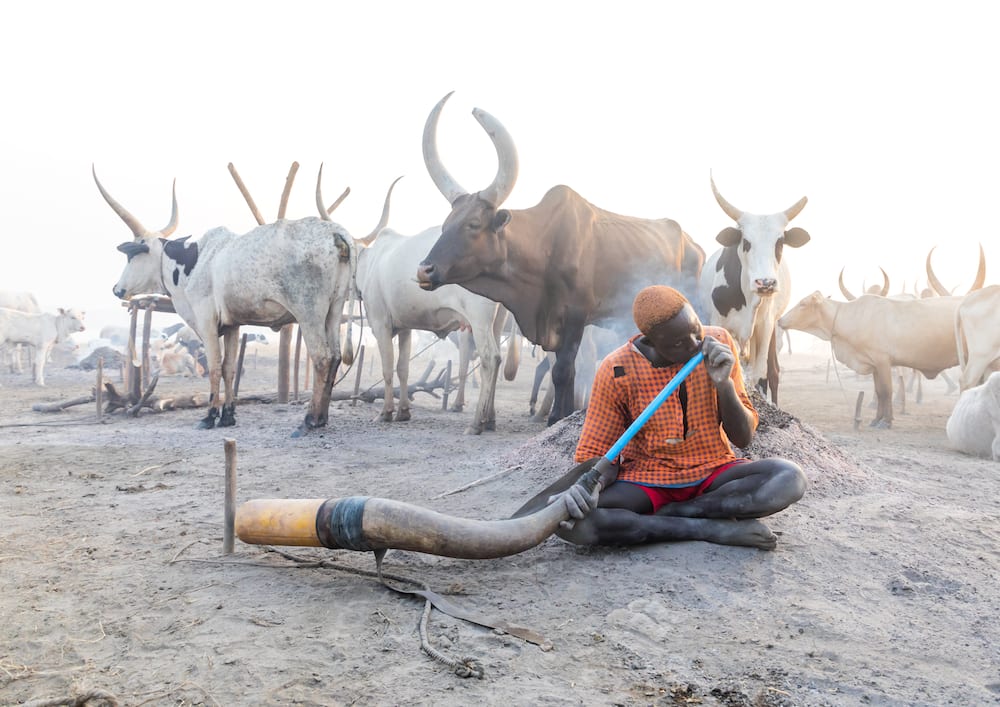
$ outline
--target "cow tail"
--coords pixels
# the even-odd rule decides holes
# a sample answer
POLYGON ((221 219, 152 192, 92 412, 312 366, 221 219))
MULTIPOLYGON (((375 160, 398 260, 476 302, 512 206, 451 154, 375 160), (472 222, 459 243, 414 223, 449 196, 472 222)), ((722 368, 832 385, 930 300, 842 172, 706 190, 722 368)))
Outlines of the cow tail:
POLYGON ((342 355, 341 360, 343 365, 350 366, 354 363, 354 348, 352 338, 352 321, 356 284, 357 250, 353 243, 349 243, 349 272, 348 295, 348 311, 346 340, 342 345, 342 355))

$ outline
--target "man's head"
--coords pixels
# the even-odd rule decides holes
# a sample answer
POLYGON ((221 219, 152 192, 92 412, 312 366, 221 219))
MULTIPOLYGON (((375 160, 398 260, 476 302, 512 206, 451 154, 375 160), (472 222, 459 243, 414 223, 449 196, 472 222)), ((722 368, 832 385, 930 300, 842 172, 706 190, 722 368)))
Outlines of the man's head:
POLYGON ((633 317, 640 331, 666 365, 685 362, 700 348, 704 334, 701 323, 693 308, 683 294, 671 287, 658 285, 645 288, 639 292, 633 303, 633 317))

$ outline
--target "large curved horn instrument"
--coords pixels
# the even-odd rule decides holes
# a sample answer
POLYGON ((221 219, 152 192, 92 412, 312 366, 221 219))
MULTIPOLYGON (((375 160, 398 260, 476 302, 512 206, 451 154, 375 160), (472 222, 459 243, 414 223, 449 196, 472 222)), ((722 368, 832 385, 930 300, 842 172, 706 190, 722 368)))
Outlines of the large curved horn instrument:
MULTIPOLYGON (((236 511, 235 534, 245 543, 308 546, 367 551, 401 549, 463 559, 489 559, 517 554, 538 545, 556 531, 561 522, 569 518, 563 503, 550 503, 533 513, 502 520, 486 521, 456 518, 408 503, 376 497, 354 496, 334 499, 268 499, 247 501, 236 511)), ((702 360, 704 355, 700 350, 679 371, 604 456, 598 459, 576 482, 590 493, 599 483, 602 489, 609 483, 609 475, 619 454, 638 431, 702 360)))

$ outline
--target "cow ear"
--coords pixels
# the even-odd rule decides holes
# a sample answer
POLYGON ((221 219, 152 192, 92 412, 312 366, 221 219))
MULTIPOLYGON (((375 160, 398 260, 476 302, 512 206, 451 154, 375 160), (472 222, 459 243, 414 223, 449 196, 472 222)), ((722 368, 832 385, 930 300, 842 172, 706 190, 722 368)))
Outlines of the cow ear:
POLYGON ((806 244, 811 238, 809 234, 803 229, 795 227, 784 232, 783 238, 784 244, 790 247, 800 247, 806 244))
POLYGON ((742 237, 741 231, 739 229, 732 227, 728 227, 719 232, 719 233, 716 237, 717 242, 718 242, 725 247, 735 246, 741 241, 742 237))
POLYGON ((149 247, 145 242, 129 241, 118 245, 117 250, 125 254, 130 261, 135 256, 142 253, 149 253, 149 247))
POLYGON ((491 226, 493 231, 498 232, 508 224, 511 218, 510 210, 503 209, 499 209, 494 216, 491 226))

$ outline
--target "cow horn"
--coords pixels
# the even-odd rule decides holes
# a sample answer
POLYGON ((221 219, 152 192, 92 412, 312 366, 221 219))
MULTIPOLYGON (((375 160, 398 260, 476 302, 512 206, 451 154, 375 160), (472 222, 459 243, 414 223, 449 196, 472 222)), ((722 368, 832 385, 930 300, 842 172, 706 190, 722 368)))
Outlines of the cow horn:
POLYGON ((842 268, 838 279, 838 283, 841 291, 844 296, 848 301, 852 301, 857 298, 848 290, 844 284, 843 277, 844 268, 842 268))
POLYGON ((732 205, 722 197, 714 182, 714 178, 710 175, 711 186, 716 200, 724 212, 731 218, 738 223, 742 216, 743 212, 732 205))
MULTIPOLYGON (((149 232, 136 218, 116 201, 104 188, 97 177, 95 167, 92 163, 92 173, 96 184, 101 194, 107 203, 124 222, 132 232, 137 240, 146 236, 149 232)), ((174 201, 174 214, 176 217, 176 198, 174 201)))
POLYGON ((172 187, 172 211, 170 221, 159 233, 164 237, 168 237, 176 230, 178 223, 178 210, 176 194, 176 179, 174 179, 172 187))
POLYGON ((969 291, 971 292, 982 288, 984 284, 986 275, 986 263, 984 251, 980 242, 979 247, 979 265, 976 278, 969 291))
POLYGON ((884 285, 880 293, 880 296, 887 297, 889 292, 890 286, 890 282, 889 277, 884 269, 880 267, 880 271, 882 272, 884 281, 884 285))
POLYGON ((807 203, 807 197, 804 196, 792 206, 785 210, 784 214, 787 220, 790 221, 796 217, 803 209, 807 203))
POLYGON ((382 213, 379 222, 371 233, 364 238, 357 240, 361 245, 366 246, 370 245, 378 235, 381 230, 385 228, 388 222, 390 207, 390 201, 392 192, 396 184, 403 177, 401 176, 393 181, 388 190, 384 201, 382 213))
POLYGON ((350 186, 346 187, 344 191, 331 206, 326 207, 322 194, 321 188, 323 164, 322 162, 318 172, 316 192, 316 204, 322 220, 331 221, 329 217, 332 212, 343 202, 350 193, 350 186))
POLYGON ((460 197, 469 193, 450 175, 439 158, 436 142, 437 125, 440 113, 445 103, 454 92, 450 92, 438 102, 429 115, 425 124, 422 143, 424 162, 430 176, 435 185, 451 205, 460 197))
POLYGON ((518 176, 519 168, 517 151, 512 138, 506 129, 495 117, 483 110, 477 108, 472 111, 474 116, 490 137, 496 150, 498 158, 498 170, 491 185, 480 193, 481 198, 495 207, 500 207, 512 192, 518 176))
POLYGON ((934 274, 931 264, 931 256, 936 247, 935 245, 929 252, 926 261, 926 271, 929 284, 938 295, 943 297, 950 296, 950 292, 943 285, 934 274))
MULTIPOLYGON (((335 499, 259 499, 246 502, 237 511, 235 521, 236 535, 244 542, 252 544, 296 545, 365 551, 385 549, 400 549, 462 559, 490 559, 516 554, 536 546, 554 533, 568 514, 563 503, 552 503, 532 514, 510 519, 486 521, 457 518, 404 502, 374 497, 355 496, 335 499)), ((591 469, 578 481, 586 487, 593 487, 598 481, 597 470, 591 469)))

